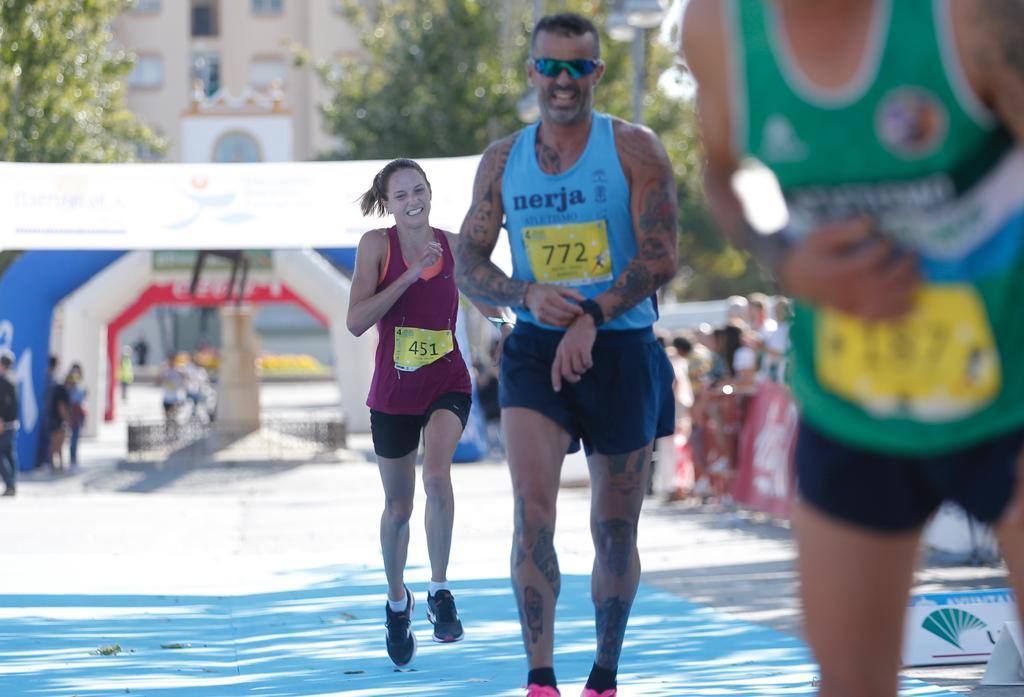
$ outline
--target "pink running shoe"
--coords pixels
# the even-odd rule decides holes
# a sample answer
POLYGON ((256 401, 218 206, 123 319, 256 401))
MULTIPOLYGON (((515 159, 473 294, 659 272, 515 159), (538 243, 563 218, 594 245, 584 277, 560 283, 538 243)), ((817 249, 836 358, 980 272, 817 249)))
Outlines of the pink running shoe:
POLYGON ((607 690, 603 692, 599 693, 592 689, 588 688, 584 688, 581 697, 616 697, 617 691, 615 688, 607 690))
POLYGON ((549 686, 543 686, 535 684, 531 684, 527 686, 527 693, 526 697, 560 697, 560 693, 556 688, 549 686))

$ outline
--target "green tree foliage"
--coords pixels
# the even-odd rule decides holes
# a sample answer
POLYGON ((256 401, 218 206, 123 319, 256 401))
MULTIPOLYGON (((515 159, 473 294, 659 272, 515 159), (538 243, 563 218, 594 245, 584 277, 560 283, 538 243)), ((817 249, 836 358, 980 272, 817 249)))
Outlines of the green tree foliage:
POLYGON ((0 160, 27 162, 121 162, 135 160, 139 148, 158 150, 163 146, 148 128, 140 124, 124 104, 125 79, 132 66, 132 57, 112 43, 111 23, 130 3, 126 0, 0 0, 0 160))
MULTIPOLYGON (((322 109, 328 129, 343 143, 338 151, 325 154, 327 158, 384 159, 400 156, 437 157, 480 153, 490 141, 521 128, 516 106, 528 86, 524 66, 529 53, 529 33, 532 27, 531 3, 494 0, 390 0, 377 4, 345 0, 347 17, 358 28, 364 55, 338 64, 320 63, 315 68, 334 96, 322 109)), ((677 176, 680 212, 680 271, 671 289, 679 299, 711 298, 757 290, 771 290, 771 285, 745 255, 728 246, 718 234, 702 189, 701 174, 703 159, 692 102, 673 96, 658 88, 659 77, 674 67, 674 53, 652 41, 647 57, 644 109, 645 122, 660 136, 670 156, 677 176)), ((590 0, 566 0, 546 3, 545 11, 575 11, 592 18, 602 32, 602 56, 607 67, 594 103, 599 110, 632 120, 634 73, 629 43, 614 42, 603 31, 609 3, 590 0)))
MULTIPOLYGON (((328 155, 333 158, 372 159, 400 156, 425 157, 467 155, 481 152, 489 141, 522 125, 516 119, 515 101, 524 87, 520 61, 508 58, 513 53, 520 55, 525 44, 522 29, 527 15, 505 16, 503 2, 467 0, 398 0, 381 3, 379 9, 367 3, 347 0, 344 5, 349 20, 358 28, 366 57, 345 60, 339 65, 319 64, 316 69, 335 95, 322 109, 328 130, 341 138, 341 149, 328 155), (506 48, 501 36, 518 33, 520 41, 506 48), (518 32, 509 32, 510 25, 516 26, 518 32)), ((520 11, 526 3, 512 3, 520 11)))
MULTIPOLYGON (((133 58, 112 44, 111 23, 130 4, 128 0, 0 0, 0 160, 20 162, 122 162, 136 160, 139 149, 160 152, 164 144, 124 106, 124 89, 133 58)), ((19 252, 0 250, 0 276, 19 252)))

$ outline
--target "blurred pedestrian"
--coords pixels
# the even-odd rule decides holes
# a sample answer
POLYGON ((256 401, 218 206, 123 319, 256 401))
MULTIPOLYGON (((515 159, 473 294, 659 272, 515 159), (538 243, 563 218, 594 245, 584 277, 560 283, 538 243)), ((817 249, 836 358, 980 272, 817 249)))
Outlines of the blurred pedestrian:
POLYGON ((10 351, 5 349, 0 352, 0 474, 5 486, 3 496, 14 496, 16 492, 16 483, 18 471, 14 445, 14 438, 18 428, 19 404, 17 387, 10 372, 14 362, 14 354, 10 351))
POLYGON ((78 363, 74 363, 69 372, 66 383, 69 391, 70 409, 68 425, 70 430, 69 457, 70 466, 74 469, 78 464, 78 446, 80 434, 87 416, 86 405, 87 390, 84 384, 82 366, 78 363))
POLYGON ((132 347, 125 345, 122 350, 121 356, 118 369, 118 378, 121 388, 121 395, 122 401, 127 401, 128 397, 128 388, 134 381, 134 371, 132 359, 133 352, 132 347))

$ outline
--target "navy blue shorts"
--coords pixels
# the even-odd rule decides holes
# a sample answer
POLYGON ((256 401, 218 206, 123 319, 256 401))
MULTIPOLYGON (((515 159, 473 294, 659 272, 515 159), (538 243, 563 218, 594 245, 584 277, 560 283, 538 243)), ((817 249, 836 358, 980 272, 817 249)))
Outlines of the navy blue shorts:
POLYGON ((588 452, 612 455, 635 451, 655 439, 674 433, 673 371, 667 356, 650 329, 598 332, 592 351, 593 366, 575 385, 564 381, 561 392, 555 392, 551 384, 551 367, 563 332, 539 328, 521 321, 505 340, 502 355, 499 389, 501 406, 526 408, 542 413, 563 427, 573 438, 568 452, 578 451, 580 438, 588 452))
POLYGON ((892 456, 858 449, 838 442, 802 421, 799 431, 796 452, 797 485, 801 498, 824 513, 863 527, 885 532, 907 531, 920 527, 943 501, 953 501, 983 523, 994 523, 1009 505, 1017 477, 1017 461, 1024 446, 1024 429, 949 454, 929 457, 892 456))

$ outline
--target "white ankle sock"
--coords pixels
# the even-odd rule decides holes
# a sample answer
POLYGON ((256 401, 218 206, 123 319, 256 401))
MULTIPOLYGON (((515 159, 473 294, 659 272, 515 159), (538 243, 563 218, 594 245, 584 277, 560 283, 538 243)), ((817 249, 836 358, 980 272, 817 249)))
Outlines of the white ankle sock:
POLYGON ((388 604, 390 608, 393 612, 401 612, 405 611, 408 602, 408 598, 404 595, 401 599, 397 601, 393 600, 388 596, 388 604))
POLYGON ((435 595, 438 591, 443 590, 451 590, 447 581, 442 582, 438 582, 430 581, 428 585, 428 593, 431 595, 435 595))

